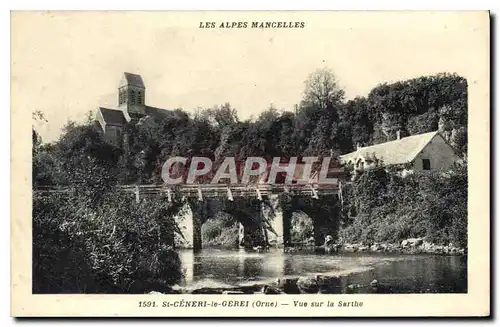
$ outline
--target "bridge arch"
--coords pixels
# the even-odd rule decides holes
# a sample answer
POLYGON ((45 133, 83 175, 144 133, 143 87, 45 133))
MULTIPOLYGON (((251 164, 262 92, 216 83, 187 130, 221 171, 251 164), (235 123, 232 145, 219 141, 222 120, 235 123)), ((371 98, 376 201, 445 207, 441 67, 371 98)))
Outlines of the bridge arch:
POLYGON ((200 200, 192 199, 188 199, 182 215, 176 218, 183 237, 178 238, 177 246, 191 248, 198 250, 202 248, 202 227, 207 221, 217 219, 221 214, 231 216, 239 223, 238 244, 247 247, 253 247, 259 245, 264 246, 267 242, 263 228, 260 201, 256 200, 250 200, 243 198, 235 198, 234 201, 226 201, 219 198, 200 200))
POLYGON ((201 227, 207 220, 216 219, 218 214, 222 213, 230 215, 239 223, 238 234, 238 244, 244 247, 267 246, 265 245, 290 247, 295 245, 297 234, 311 234, 308 238, 308 244, 318 246, 323 244, 327 235, 337 238, 340 216, 340 205, 337 197, 330 195, 321 196, 317 199, 309 197, 288 195, 271 198, 266 196, 261 200, 242 197, 235 197, 233 201, 229 201, 219 198, 212 198, 201 201, 194 199, 187 199, 188 213, 178 222, 181 232, 187 232, 184 236, 187 240, 188 246, 199 251, 202 247, 202 238, 201 227))
MULTIPOLYGON (((302 213, 308 217, 304 222, 310 222, 312 226, 312 236, 314 239, 314 245, 319 246, 323 244, 326 236, 329 235, 337 240, 340 220, 340 206, 337 196, 321 196, 317 199, 312 198, 288 196, 283 196, 280 200, 280 205, 283 212, 283 220, 284 228, 283 237, 285 246, 293 246, 292 233, 292 222, 295 215, 302 213)), ((308 228, 306 225, 304 228, 308 228)))

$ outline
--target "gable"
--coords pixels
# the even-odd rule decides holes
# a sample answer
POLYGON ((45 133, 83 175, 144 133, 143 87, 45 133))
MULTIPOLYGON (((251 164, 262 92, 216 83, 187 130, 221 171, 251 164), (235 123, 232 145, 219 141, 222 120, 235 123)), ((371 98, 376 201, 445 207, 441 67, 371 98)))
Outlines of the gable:
POLYGON ((428 164, 430 164, 430 169, 435 170, 443 169, 449 167, 460 158, 452 147, 446 142, 442 136, 438 134, 415 156, 414 163, 414 168, 418 170, 425 170, 423 162, 424 160, 428 160, 428 164))
POLYGON ((104 132, 106 126, 106 122, 105 122, 100 109, 98 109, 96 115, 96 121, 98 122, 104 132))
POLYGON ((123 112, 120 110, 111 109, 100 107, 99 106, 98 113, 98 117, 99 115, 101 116, 103 121, 106 125, 121 126, 125 125, 126 121, 123 112))

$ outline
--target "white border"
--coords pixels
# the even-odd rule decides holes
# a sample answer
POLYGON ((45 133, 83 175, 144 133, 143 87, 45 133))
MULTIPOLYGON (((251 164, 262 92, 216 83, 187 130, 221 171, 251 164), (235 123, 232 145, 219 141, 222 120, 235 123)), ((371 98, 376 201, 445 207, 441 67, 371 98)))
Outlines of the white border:
MULTIPOLYGON (((436 10, 456 10, 489 9, 494 13, 498 12, 498 1, 489 0, 461 1, 443 1, 431 0, 409 1, 388 1, 352 0, 344 3, 326 4, 322 1, 316 0, 301 1, 291 0, 279 4, 261 0, 247 1, 211 1, 209 5, 203 1, 191 1, 185 0, 167 4, 156 0, 145 0, 137 1, 125 0, 113 3, 100 0, 89 0, 79 3, 59 0, 42 1, 21 1, 4 1, 0 3, 2 9, 0 19, 2 30, 0 34, 4 45, 10 44, 10 15, 9 10, 45 10, 49 9, 78 10, 131 10, 135 9, 160 10, 186 10, 207 9, 216 10, 220 9, 239 10, 330 10, 385 10, 389 9, 436 10)), ((10 67, 10 47, 4 47, 2 52, 2 60, 8 68, 8 73, 3 74, 1 90, 5 117, 0 122, 0 150, 3 154, 1 164, 2 171, 1 178, 2 195, 1 200, 2 208, 10 208, 10 67)), ((2 291, 3 297, 2 306, 4 310, 3 318, 9 317, 10 287, 10 254, 10 226, 3 226, 3 242, 1 249, 4 261, 8 264, 2 271, 2 291)), ((10 222, 10 214, 4 214, 4 222, 10 222)), ((492 94, 497 93, 499 86, 494 84, 492 94)), ((427 325, 437 324, 438 322, 422 321, 427 325)), ((13 323, 12 319, 8 318, 1 323, 13 323)), ((496 139, 495 151, 499 151, 498 139, 496 139)), ((498 299, 494 310, 498 315, 498 299)), ((497 176, 494 183, 499 185, 500 180, 497 176)), ((498 35, 494 34, 495 42, 498 42, 498 35)), ((498 232, 499 226, 497 222, 495 232, 498 232)), ((208 321, 197 321, 206 325, 208 321)), ((495 123, 500 119, 496 114, 495 123)), ((498 250, 494 258, 498 260, 498 250)), ((276 321, 266 322, 275 325, 276 321)), ((107 321, 98 324, 111 323, 107 321)), ((496 75, 496 69, 492 74, 496 75)), ((143 322, 137 322, 138 326, 143 322)), ((385 325, 388 322, 381 322, 385 325)), ((491 200, 496 202, 496 198, 491 200)))

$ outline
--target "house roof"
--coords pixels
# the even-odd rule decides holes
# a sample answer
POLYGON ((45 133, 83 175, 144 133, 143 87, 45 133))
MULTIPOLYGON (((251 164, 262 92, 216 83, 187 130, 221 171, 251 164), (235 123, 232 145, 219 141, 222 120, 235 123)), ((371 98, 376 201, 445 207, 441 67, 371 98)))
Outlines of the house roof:
POLYGON ((124 72, 124 77, 121 82, 120 85, 121 86, 127 85, 131 85, 143 88, 145 88, 145 86, 141 76, 140 75, 126 72, 124 72))
POLYGON ((360 157, 371 157, 375 156, 377 159, 382 160, 384 165, 402 164, 412 162, 415 158, 423 149, 438 133, 437 131, 432 132, 405 137, 401 139, 366 147, 362 147, 355 151, 339 157, 343 163, 354 160, 360 157))

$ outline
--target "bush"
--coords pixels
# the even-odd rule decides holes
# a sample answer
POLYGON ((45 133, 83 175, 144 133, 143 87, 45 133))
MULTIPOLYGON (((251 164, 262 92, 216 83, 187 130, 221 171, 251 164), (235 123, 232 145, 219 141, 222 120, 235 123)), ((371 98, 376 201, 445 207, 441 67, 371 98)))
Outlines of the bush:
POLYGON ((220 213, 213 218, 206 221, 202 226, 202 240, 203 246, 224 246, 233 247, 238 246, 239 224, 232 216, 226 214, 220 213))
POLYGON ((442 171, 430 173, 414 173, 404 178, 395 170, 387 170, 380 167, 373 170, 366 171, 355 181, 345 189, 344 194, 343 222, 344 226, 340 233, 342 239, 348 242, 361 242, 365 243, 382 242, 398 243, 407 238, 424 237, 429 241, 440 244, 452 243, 462 247, 467 247, 467 165, 459 165, 446 172, 442 171))
POLYGON ((144 200, 139 206, 130 198, 110 195, 103 199, 99 207, 92 206, 89 198, 73 195, 62 197, 60 194, 34 198, 33 215, 33 293, 142 293, 152 290, 168 292, 169 286, 178 282, 182 277, 179 257, 172 247, 174 234, 178 229, 172 217, 180 209, 180 204, 170 204, 163 200, 144 200))

